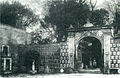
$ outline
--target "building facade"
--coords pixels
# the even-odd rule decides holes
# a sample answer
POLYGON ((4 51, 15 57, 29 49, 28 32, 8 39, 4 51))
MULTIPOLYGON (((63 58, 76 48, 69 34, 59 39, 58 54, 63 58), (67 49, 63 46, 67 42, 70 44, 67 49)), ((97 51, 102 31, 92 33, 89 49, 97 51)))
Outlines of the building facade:
POLYGON ((0 73, 4 72, 5 73, 11 73, 12 69, 13 71, 13 67, 15 64, 13 63, 17 62, 14 60, 17 59, 17 46, 21 44, 21 45, 30 44, 31 40, 31 35, 26 32, 23 30, 15 28, 1 24, 0 25, 0 73))

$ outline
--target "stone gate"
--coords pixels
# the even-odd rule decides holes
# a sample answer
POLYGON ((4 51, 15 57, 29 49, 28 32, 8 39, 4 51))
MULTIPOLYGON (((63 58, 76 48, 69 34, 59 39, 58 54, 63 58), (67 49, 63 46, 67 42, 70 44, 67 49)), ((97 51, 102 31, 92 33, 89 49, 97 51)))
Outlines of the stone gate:
POLYGON ((67 41, 68 47, 69 57, 70 67, 74 68, 75 66, 74 61, 75 57, 76 59, 78 58, 77 51, 78 53, 77 48, 79 44, 79 42, 82 38, 89 37, 93 37, 99 40, 101 44, 101 49, 103 50, 101 50, 103 54, 104 64, 104 72, 108 72, 108 70, 110 67, 110 51, 111 53, 110 48, 110 40, 113 39, 113 29, 110 27, 101 27, 95 28, 97 27, 92 27, 80 28, 76 29, 72 27, 67 29, 68 33, 68 36, 67 41))

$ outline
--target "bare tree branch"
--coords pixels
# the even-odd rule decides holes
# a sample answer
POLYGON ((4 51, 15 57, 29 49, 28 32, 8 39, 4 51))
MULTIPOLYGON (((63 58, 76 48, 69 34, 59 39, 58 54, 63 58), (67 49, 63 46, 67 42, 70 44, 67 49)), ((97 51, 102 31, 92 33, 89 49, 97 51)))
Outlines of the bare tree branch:
POLYGON ((96 6, 97 2, 97 0, 93 3, 93 2, 94 1, 90 0, 89 4, 90 3, 91 10, 93 11, 96 6))

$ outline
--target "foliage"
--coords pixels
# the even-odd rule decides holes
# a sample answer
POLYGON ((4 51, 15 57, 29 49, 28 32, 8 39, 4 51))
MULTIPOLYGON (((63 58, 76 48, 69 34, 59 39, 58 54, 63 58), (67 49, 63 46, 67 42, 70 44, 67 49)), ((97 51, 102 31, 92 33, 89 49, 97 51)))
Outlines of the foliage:
MULTIPOLYGON (((63 36, 67 36, 66 28, 67 28, 71 25, 72 25, 76 28, 78 28, 80 26, 84 25, 86 22, 86 18, 87 20, 90 10, 89 12, 89 7, 85 1, 81 0, 78 1, 74 0, 70 0, 66 1, 62 2, 64 1, 52 1, 52 2, 49 6, 49 12, 47 16, 46 15, 44 20, 46 23, 50 23, 53 27, 56 26, 57 26, 55 32, 56 30, 56 33, 58 36, 57 40, 58 42, 62 40, 63 36)), ((46 26, 45 24, 44 26, 46 26)))
POLYGON ((30 8, 28 8, 20 3, 19 2, 7 3, 9 2, 5 2, 0 4, 1 10, 0 8, 1 16, 0 23, 12 26, 12 27, 21 28, 19 29, 24 29, 28 26, 35 24, 38 20, 38 18, 33 12, 30 8))
POLYGON ((120 21, 120 12, 116 12, 115 15, 115 21, 116 25, 120 30, 120 25, 119 27, 120 21))
POLYGON ((34 33, 33 31, 32 36, 32 41, 31 39, 32 42, 30 43, 35 44, 47 44, 51 42, 50 38, 42 38, 42 31, 38 31, 40 32, 36 32, 34 33))
POLYGON ((114 35, 118 35, 119 37, 119 33, 118 32, 120 28, 119 23, 120 25, 120 5, 119 1, 111 0, 112 1, 107 1, 106 3, 106 7, 108 10, 110 14, 110 19, 111 19, 110 23, 113 27, 114 25, 114 35))
POLYGON ((92 14, 91 15, 91 19, 90 17, 91 24, 92 22, 94 26, 105 26, 107 22, 109 19, 109 14, 107 10, 103 9, 99 9, 95 10, 91 12, 92 14))
POLYGON ((94 8, 96 4, 97 3, 93 4, 92 3, 91 1, 90 5, 85 1, 87 0, 66 0, 64 1, 53 1, 50 3, 49 1, 49 9, 48 7, 49 12, 48 15, 45 16, 44 21, 43 23, 42 21, 42 25, 43 27, 50 26, 47 24, 51 24, 53 27, 54 28, 56 26, 55 30, 57 39, 58 42, 62 41, 62 40, 64 36, 66 40, 67 34, 66 28, 69 28, 70 24, 71 25, 76 29, 84 26, 84 24, 86 24, 88 18, 92 24, 93 23, 96 26, 102 26, 106 25, 106 21, 108 20, 109 14, 107 11, 108 10, 102 9, 94 10, 94 8), (92 7, 92 11, 91 9, 92 7))
POLYGON ((120 30, 120 25, 119 27, 120 21, 120 12, 116 11, 118 12, 115 12, 114 23, 113 21, 114 27, 114 33, 115 35, 119 35, 118 30, 120 30))

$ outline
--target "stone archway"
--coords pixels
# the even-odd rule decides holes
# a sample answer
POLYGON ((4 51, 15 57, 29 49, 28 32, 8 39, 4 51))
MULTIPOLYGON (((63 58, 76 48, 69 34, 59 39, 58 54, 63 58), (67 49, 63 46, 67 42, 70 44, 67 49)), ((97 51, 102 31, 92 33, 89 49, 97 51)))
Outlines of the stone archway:
POLYGON ((103 71, 104 73, 109 71, 110 65, 110 40, 112 37, 112 29, 108 27, 106 28, 107 27, 103 28, 99 27, 100 28, 91 27, 87 27, 89 28, 77 28, 79 29, 70 28, 66 31, 68 31, 67 43, 68 45, 69 59, 69 67, 74 68, 75 68, 75 61, 73 60, 77 59, 78 55, 77 57, 77 48, 79 44, 79 42, 82 38, 87 37, 93 37, 97 39, 98 39, 101 44, 101 51, 103 55, 104 59, 104 63, 103 68, 104 70, 103 71))
POLYGON ((103 63, 104 59, 102 51, 102 46, 100 40, 97 39, 97 38, 89 36, 82 38, 79 42, 79 44, 77 48, 77 55, 76 53, 77 57, 74 58, 74 65, 76 69, 92 69, 99 68, 99 69, 103 68, 104 62, 103 63))

